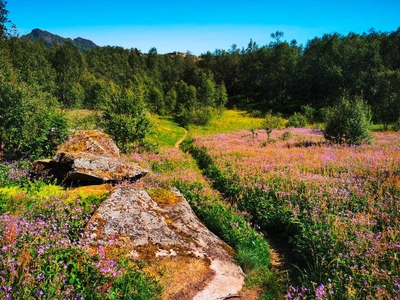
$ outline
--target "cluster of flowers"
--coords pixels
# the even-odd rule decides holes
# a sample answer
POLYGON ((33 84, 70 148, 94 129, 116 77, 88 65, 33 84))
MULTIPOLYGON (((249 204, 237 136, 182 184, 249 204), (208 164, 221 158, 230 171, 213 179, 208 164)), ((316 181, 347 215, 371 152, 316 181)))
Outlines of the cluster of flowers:
POLYGON ((83 299, 87 293, 95 298, 96 295, 105 297, 108 291, 105 287, 123 272, 115 260, 110 260, 105 257, 103 250, 99 249, 99 256, 89 256, 87 250, 88 242, 83 235, 82 228, 87 221, 94 208, 83 209, 78 200, 67 205, 60 199, 52 197, 45 203, 36 202, 30 203, 30 209, 13 213, 5 213, 0 216, 0 299, 34 299, 38 298, 55 299, 83 299))

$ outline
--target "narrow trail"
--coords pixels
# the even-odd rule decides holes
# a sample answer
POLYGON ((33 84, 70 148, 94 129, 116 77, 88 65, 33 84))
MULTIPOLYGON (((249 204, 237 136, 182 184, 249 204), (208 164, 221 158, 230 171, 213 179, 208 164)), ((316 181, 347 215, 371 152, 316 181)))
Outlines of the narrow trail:
POLYGON ((285 244, 277 238, 272 238, 265 235, 267 240, 270 247, 271 261, 272 271, 276 274, 280 284, 284 287, 289 285, 290 278, 289 277, 289 271, 291 267, 292 261, 291 255, 289 250, 285 244))
MULTIPOLYGON (((270 252, 271 258, 271 268, 272 272, 276 274, 277 281, 276 284, 281 288, 278 288, 284 292, 288 286, 290 281, 291 266, 292 262, 292 257, 288 245, 277 236, 271 236, 265 232, 264 235, 269 245, 270 252)), ((227 297, 217 299, 229 299, 234 298, 250 300, 255 300, 259 298, 260 294, 260 290, 250 288, 241 291, 237 294, 232 294, 227 297)), ((184 128, 181 128, 185 130, 185 134, 175 145, 175 147, 179 148, 179 146, 187 136, 188 132, 184 128)), ((283 295, 277 299, 284 299, 283 295)), ((217 277, 222 276, 219 273, 217 277)), ((220 279, 214 279, 215 282, 220 279)), ((203 295, 206 291, 202 291, 203 295)), ((195 157, 192 156, 195 161, 195 157)), ((212 299, 210 298, 204 298, 207 299, 212 299)))
POLYGON ((184 131, 184 133, 183 137, 176 142, 174 146, 175 148, 179 148, 180 144, 182 143, 187 136, 188 134, 188 132, 185 128, 181 127, 184 131))

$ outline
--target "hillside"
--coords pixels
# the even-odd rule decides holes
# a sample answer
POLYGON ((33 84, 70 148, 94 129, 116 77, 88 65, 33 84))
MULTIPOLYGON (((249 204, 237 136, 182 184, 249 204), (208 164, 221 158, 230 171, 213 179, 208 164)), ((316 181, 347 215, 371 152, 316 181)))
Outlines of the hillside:
POLYGON ((71 41, 80 51, 85 52, 89 50, 98 47, 93 41, 79 37, 74 39, 66 38, 51 33, 40 29, 33 29, 29 34, 21 36, 21 39, 28 40, 34 42, 38 42, 43 40, 46 46, 50 48, 53 44, 57 44, 61 45, 67 41, 71 41))

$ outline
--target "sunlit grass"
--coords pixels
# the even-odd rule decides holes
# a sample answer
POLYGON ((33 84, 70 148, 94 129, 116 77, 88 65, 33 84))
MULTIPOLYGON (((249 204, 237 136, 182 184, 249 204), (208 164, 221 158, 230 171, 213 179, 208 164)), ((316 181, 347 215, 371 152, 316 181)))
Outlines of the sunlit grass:
POLYGON ((178 124, 174 122, 173 117, 166 117, 154 115, 151 115, 150 118, 152 125, 151 129, 146 138, 149 141, 153 144, 156 144, 161 147, 174 147, 175 143, 181 139, 185 135, 185 130, 178 125, 178 124))
POLYGON ((101 111, 90 110, 86 109, 63 109, 63 112, 68 122, 69 127, 72 129, 87 130, 91 130, 98 129, 97 123, 101 115, 101 111))
POLYGON ((211 134, 230 133, 236 132, 242 130, 254 130, 261 129, 262 127, 263 118, 257 118, 246 116, 245 112, 234 110, 225 110, 221 116, 217 116, 213 118, 209 124, 205 126, 189 125, 189 134, 194 137, 195 136, 207 135, 211 134))

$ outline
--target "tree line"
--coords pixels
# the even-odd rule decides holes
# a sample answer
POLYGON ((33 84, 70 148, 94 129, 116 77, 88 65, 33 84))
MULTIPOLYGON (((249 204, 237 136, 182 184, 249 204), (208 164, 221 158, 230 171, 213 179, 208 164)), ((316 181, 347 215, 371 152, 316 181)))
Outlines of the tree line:
POLYGON ((377 32, 373 30, 362 34, 350 33, 345 36, 337 33, 327 34, 309 40, 305 46, 298 45, 295 40, 290 42, 282 41, 283 33, 277 32, 271 35, 273 41, 267 45, 261 47, 251 40, 247 48, 238 49, 235 44, 228 50, 217 50, 202 55, 198 63, 202 69, 211 71, 217 83, 224 82, 229 96, 228 105, 248 109, 286 113, 292 114, 306 108, 311 108, 322 114, 325 109, 338 103, 342 97, 356 98, 361 97, 372 107, 374 121, 387 125, 397 120, 400 116, 400 28, 392 32, 377 32))
POLYGON ((45 145, 51 135, 54 139, 55 132, 49 134, 49 129, 60 127, 61 119, 58 108, 84 108, 105 111, 108 117, 146 110, 156 114, 173 116, 183 125, 194 124, 205 125, 215 115, 221 113, 224 107, 245 109, 261 116, 270 111, 290 115, 296 112, 302 112, 317 121, 323 119, 327 109, 338 103, 344 96, 350 99, 362 99, 371 107, 373 120, 384 124, 386 128, 400 118, 400 28, 392 32, 377 32, 373 30, 362 34, 350 33, 346 36, 335 33, 313 38, 304 47, 295 41, 288 42, 283 40, 284 36, 280 31, 271 34, 272 42, 262 46, 251 40, 246 48, 239 49, 235 44, 228 50, 217 49, 198 56, 187 53, 158 54, 156 48, 151 48, 146 54, 136 48, 126 49, 119 47, 98 47, 84 53, 80 51, 70 42, 50 47, 45 43, 30 42, 11 35, 4 24, 8 21, 4 1, 0 1, 0 146, 4 153, 4 142, 9 139, 9 151, 17 153, 33 145, 23 145, 24 135, 33 136, 31 131, 25 132, 24 126, 32 131, 32 122, 38 125, 36 142, 45 145), (137 107, 133 108, 129 102, 133 102, 137 107))

